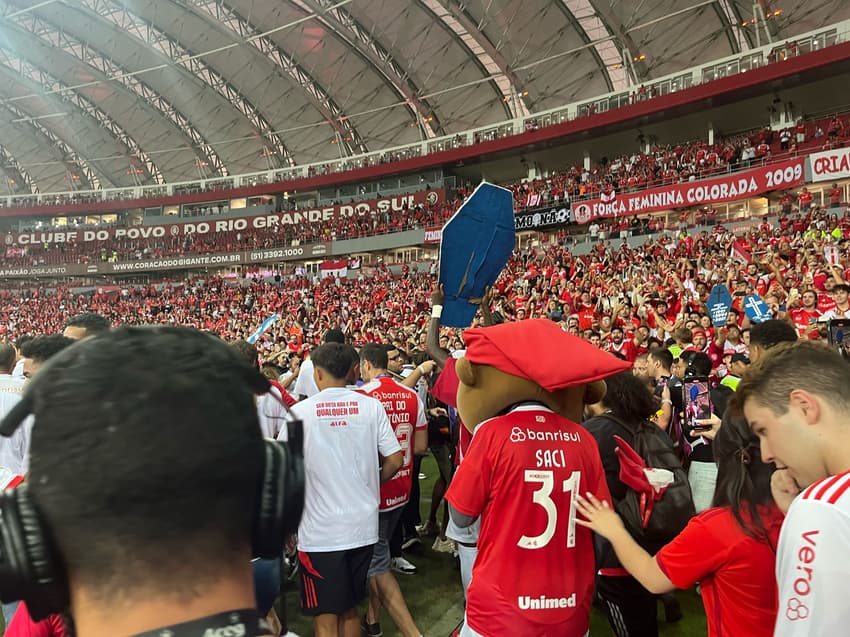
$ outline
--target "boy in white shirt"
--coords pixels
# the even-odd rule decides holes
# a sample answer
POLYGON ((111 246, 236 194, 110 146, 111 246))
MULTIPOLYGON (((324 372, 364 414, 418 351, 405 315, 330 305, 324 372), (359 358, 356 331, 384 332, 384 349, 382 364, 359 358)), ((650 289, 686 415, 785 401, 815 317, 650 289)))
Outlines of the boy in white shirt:
POLYGON ((805 340, 789 345, 778 345, 748 369, 736 391, 749 424, 760 440, 763 462, 775 462, 777 469, 772 478, 774 498, 781 509, 787 513, 781 532, 777 554, 776 571, 779 594, 779 607, 774 635, 778 637, 844 634, 850 621, 850 607, 846 603, 845 585, 850 575, 850 565, 846 558, 850 545, 850 398, 846 392, 850 382, 850 365, 838 354, 813 341, 805 340))
POLYGON ((292 414, 304 422, 305 496, 304 510, 298 531, 298 545, 301 577, 300 582, 303 613, 313 616, 317 635, 357 635, 360 629, 356 606, 367 594, 367 573, 374 545, 378 539, 379 484, 390 479, 402 467, 403 453, 380 401, 345 388, 356 380, 359 358, 353 347, 337 343, 326 343, 315 350, 311 357, 318 393, 293 407, 292 414))

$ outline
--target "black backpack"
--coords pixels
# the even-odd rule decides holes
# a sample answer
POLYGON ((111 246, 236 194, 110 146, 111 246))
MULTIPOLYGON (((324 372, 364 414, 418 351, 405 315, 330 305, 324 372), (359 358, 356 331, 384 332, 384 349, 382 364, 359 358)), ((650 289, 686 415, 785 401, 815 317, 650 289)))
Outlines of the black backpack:
POLYGON ((624 499, 615 502, 615 507, 632 536, 648 543, 667 543, 680 533, 696 513, 687 474, 670 438, 653 423, 646 421, 641 422, 636 426, 630 426, 610 414, 605 414, 633 437, 631 447, 644 461, 647 467, 665 469, 674 474, 674 481, 654 504, 648 519, 644 520, 641 515, 641 494, 628 487, 624 499))

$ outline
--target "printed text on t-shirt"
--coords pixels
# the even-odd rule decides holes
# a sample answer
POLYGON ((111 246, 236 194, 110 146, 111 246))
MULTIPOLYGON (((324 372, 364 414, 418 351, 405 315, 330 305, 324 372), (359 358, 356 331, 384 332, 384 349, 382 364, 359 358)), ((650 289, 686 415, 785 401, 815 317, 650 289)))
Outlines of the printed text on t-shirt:
POLYGON ((359 414, 359 404, 355 401, 347 401, 345 402, 339 402, 317 403, 315 407, 316 411, 316 417, 331 417, 354 416, 359 414))
POLYGON ((806 620, 810 613, 808 605, 805 603, 807 596, 811 593, 814 570, 813 566, 816 556, 817 535, 821 532, 818 530, 810 530, 801 534, 802 545, 797 554, 796 577, 793 584, 793 590, 796 595, 789 598, 785 610, 786 618, 790 621, 806 620))

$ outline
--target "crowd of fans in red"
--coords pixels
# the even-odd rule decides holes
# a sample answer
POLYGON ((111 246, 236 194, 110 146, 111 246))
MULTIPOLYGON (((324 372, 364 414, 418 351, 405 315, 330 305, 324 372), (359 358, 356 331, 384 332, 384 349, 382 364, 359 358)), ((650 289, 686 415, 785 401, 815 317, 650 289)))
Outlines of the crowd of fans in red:
POLYGON ((554 205, 615 192, 628 192, 710 177, 722 173, 744 169, 767 162, 780 160, 806 153, 847 144, 848 123, 846 115, 835 116, 811 121, 798 120, 795 126, 776 131, 766 127, 747 134, 731 136, 711 144, 703 140, 680 144, 655 145, 647 152, 624 154, 599 162, 590 169, 574 165, 547 177, 511 185, 518 206, 554 205))
MULTIPOLYGON (((831 294, 832 287, 850 278, 846 241, 850 236, 850 217, 814 210, 782 219, 778 225, 764 221, 737 237, 720 225, 714 232, 651 235, 640 248, 629 248, 626 242, 598 241, 588 256, 574 256, 559 243, 516 251, 497 283, 493 311, 507 320, 546 317, 561 323, 564 329, 632 358, 653 343, 670 337, 705 348, 705 338, 713 335, 706 304, 711 287, 719 282, 728 286, 735 296, 727 344, 746 349, 745 330, 750 326, 741 305, 746 294, 760 293, 776 317, 792 321, 803 336, 818 337, 823 330, 817 319, 825 314, 850 317, 846 292, 831 294), (824 256, 827 245, 839 247, 839 264, 829 264, 824 256), (737 261, 730 256, 734 244, 737 254, 750 255, 737 261)), ((84 311, 99 312, 116 324, 163 323, 194 326, 232 338, 245 338, 267 317, 276 312, 283 318, 259 339, 265 357, 279 360, 309 350, 329 327, 341 327, 354 342, 394 342, 408 351, 423 346, 434 280, 431 272, 407 267, 399 275, 382 266, 362 269, 356 278, 314 280, 304 276, 285 276, 280 279, 190 280, 138 287, 111 286, 91 294, 73 294, 69 288, 8 290, 1 293, 0 325, 7 337, 58 332, 67 318, 84 311)), ((448 331, 446 345, 461 347, 460 332, 448 331)))
POLYGON ((121 238, 103 241, 32 244, 25 246, 6 246, 4 254, 0 258, 0 266, 31 266, 104 261, 120 261, 177 256, 230 252, 349 239, 442 225, 457 208, 457 202, 439 202, 433 206, 419 205, 390 213, 344 218, 328 222, 285 225, 275 225, 267 228, 158 238, 136 239, 121 238))
MULTIPOLYGON (((702 141, 654 147, 647 153, 637 152, 603 160, 589 170, 573 165, 548 177, 507 185, 514 193, 517 208, 551 205, 599 195, 657 187, 666 184, 708 177, 716 173, 742 169, 754 164, 825 146, 844 145, 849 128, 844 117, 836 116, 809 122, 800 121, 797 126, 776 132, 766 128, 747 135, 739 135, 712 144, 702 141)), ((0 255, 0 266, 14 267, 129 260, 269 248, 324 241, 341 240, 442 225, 452 215, 470 188, 458 189, 456 199, 433 206, 417 206, 398 213, 356 217, 330 222, 323 222, 185 237, 170 237, 139 240, 124 239, 94 242, 9 246, 0 255)), ((691 224, 706 216, 702 210, 692 215, 686 214, 691 224)), ((660 229, 656 220, 652 229, 660 229)))

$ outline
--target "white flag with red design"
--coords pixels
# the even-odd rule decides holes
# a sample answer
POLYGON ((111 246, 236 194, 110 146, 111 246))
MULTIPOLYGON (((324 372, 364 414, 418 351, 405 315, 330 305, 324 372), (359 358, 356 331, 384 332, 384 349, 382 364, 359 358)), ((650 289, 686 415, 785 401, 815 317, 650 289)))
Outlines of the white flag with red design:
POLYGON ((826 246, 824 249, 825 260, 832 265, 839 265, 840 261, 840 257, 839 250, 837 246, 826 246))
POLYGON ((752 257, 750 251, 739 241, 734 241, 731 247, 730 256, 733 259, 748 264, 752 262, 752 257))

